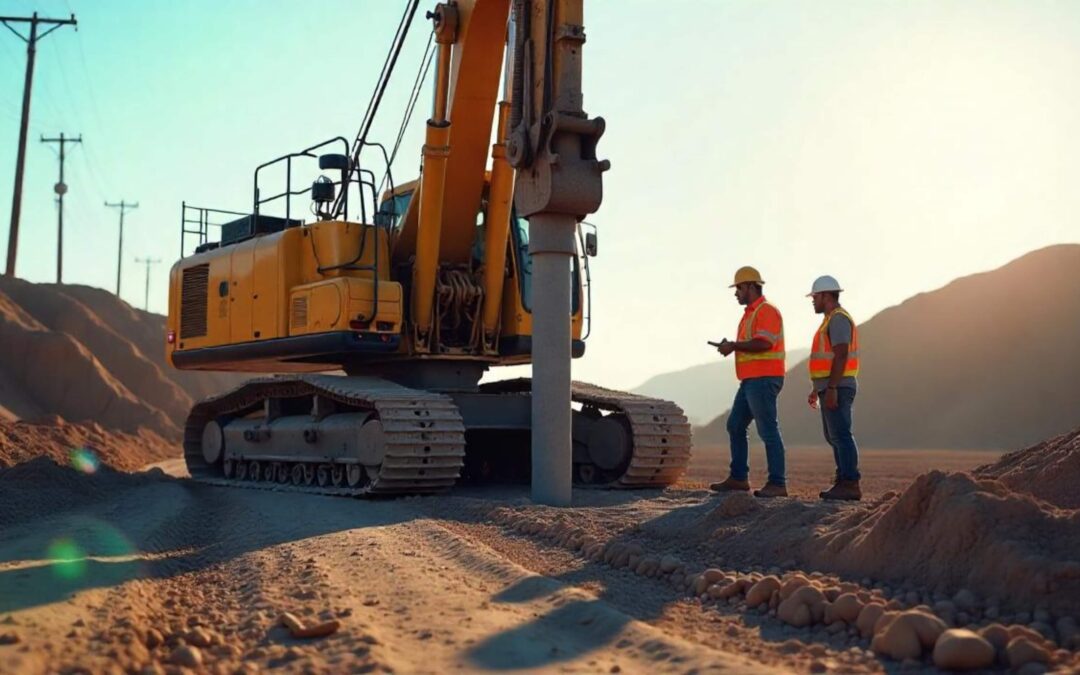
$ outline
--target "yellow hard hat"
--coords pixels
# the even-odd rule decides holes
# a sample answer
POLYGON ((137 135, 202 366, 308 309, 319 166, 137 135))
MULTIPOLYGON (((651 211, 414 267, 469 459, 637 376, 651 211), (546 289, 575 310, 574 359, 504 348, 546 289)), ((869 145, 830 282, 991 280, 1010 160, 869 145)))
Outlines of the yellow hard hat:
POLYGON ((763 285, 765 283, 757 269, 750 266, 744 266, 737 270, 735 275, 734 282, 730 287, 733 288, 742 283, 751 283, 751 282, 763 285))

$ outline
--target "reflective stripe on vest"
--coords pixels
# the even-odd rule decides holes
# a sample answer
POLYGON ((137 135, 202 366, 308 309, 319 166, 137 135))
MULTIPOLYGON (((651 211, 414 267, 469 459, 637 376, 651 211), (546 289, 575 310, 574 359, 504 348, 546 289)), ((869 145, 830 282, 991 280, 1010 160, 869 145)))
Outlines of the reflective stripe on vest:
MULTIPOLYGON (((754 331, 754 324, 761 309, 769 303, 763 301, 748 317, 744 317, 743 322, 740 326, 739 341, 751 341, 756 332, 769 337, 773 343, 770 350, 762 352, 747 352, 739 351, 735 352, 737 378, 741 380, 749 377, 784 376, 784 360, 786 356, 781 316, 781 332, 775 336, 770 331, 754 331)), ((779 311, 773 308, 779 316, 779 311)))
POLYGON ((830 377, 835 354, 828 333, 828 328, 831 321, 836 314, 841 314, 850 321, 852 328, 852 333, 847 362, 843 373, 843 377, 856 377, 859 372, 859 347, 857 326, 851 316, 842 308, 838 308, 826 316, 821 325, 815 334, 812 343, 812 350, 809 360, 810 379, 822 379, 830 377))

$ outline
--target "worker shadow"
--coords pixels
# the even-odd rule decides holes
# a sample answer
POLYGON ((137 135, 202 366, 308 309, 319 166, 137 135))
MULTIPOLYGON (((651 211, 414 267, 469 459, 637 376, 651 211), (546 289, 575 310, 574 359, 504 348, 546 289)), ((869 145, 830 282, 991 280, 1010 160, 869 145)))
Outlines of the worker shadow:
MULTIPOLYGON (((363 528, 391 525, 416 517, 410 510, 391 503, 282 492, 267 500, 265 491, 209 486, 175 478, 142 474, 134 478, 105 478, 100 490, 86 490, 90 499, 69 499, 62 494, 16 519, 0 520, 0 614, 68 600, 82 590, 112 588, 135 579, 161 579, 199 571, 254 551, 346 530, 358 530, 361 539, 363 528)), ((5 498, 18 498, 18 491, 5 491, 5 498)))
POLYGON ((556 579, 545 577, 529 577, 518 582, 495 596, 492 601, 503 603, 520 603, 546 597, 553 605, 551 610, 526 623, 491 636, 476 644, 466 652, 465 657, 476 667, 503 670, 544 668, 562 662, 575 660, 615 641, 631 618, 613 610, 600 599, 568 596, 566 588, 556 579), (574 626, 574 631, 567 633, 566 626, 574 626))

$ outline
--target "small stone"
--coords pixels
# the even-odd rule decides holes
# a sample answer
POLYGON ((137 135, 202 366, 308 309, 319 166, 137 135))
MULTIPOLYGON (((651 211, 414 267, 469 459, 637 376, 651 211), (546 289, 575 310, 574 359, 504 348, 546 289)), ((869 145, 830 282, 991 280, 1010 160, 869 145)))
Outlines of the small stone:
POLYGON ((11 645, 21 643, 21 638, 20 634, 14 631, 7 631, 9 632, 0 633, 0 645, 11 645))
POLYGON ((1014 668, 1019 668, 1026 664, 1034 662, 1044 664, 1049 663, 1050 653, 1044 648, 1023 635, 1010 640, 1006 647, 1006 652, 1009 664, 1014 668))
POLYGON ((940 615, 955 615, 956 611, 956 605, 952 601, 946 600, 934 602, 932 607, 935 612, 940 615))
POLYGON ((961 589, 954 595, 953 600, 957 608, 961 610, 967 610, 972 608, 977 604, 977 600, 974 594, 969 589, 961 589))
POLYGON ((933 654, 934 664, 939 668, 946 670, 971 670, 988 668, 993 664, 996 653, 994 647, 989 641, 977 634, 967 629, 950 629, 941 634, 934 645, 933 654))
POLYGON ((189 668, 197 668, 201 666, 203 662, 202 655, 198 648, 190 645, 182 645, 173 650, 169 658, 171 663, 189 668))
POLYGON ((189 631, 186 637, 186 641, 195 647, 204 648, 210 647, 214 642, 213 636, 207 631, 201 627, 197 627, 190 631, 189 631))
POLYGON ((1034 621, 1028 626, 1033 630, 1037 631, 1041 635, 1047 639, 1055 642, 1057 637, 1052 627, 1046 623, 1038 621, 1034 621))

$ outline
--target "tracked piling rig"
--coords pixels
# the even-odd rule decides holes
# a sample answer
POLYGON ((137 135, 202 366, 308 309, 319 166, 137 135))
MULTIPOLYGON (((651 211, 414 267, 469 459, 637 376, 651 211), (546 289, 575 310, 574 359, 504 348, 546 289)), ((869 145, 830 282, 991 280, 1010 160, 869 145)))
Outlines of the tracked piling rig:
POLYGON ((581 51, 585 40, 578 0, 458 0, 435 6, 431 60, 436 63, 433 114, 427 124, 420 179, 395 186, 389 170, 393 158, 366 136, 417 3, 408 6, 356 142, 335 138, 257 167, 251 213, 182 206, 182 249, 193 235, 198 244, 171 269, 166 357, 175 368, 276 373, 195 405, 185 426, 184 451, 191 476, 206 481, 351 495, 433 493, 462 479, 525 478, 531 472, 570 472, 576 484, 633 488, 667 486, 683 474, 690 457, 690 428, 681 409, 673 403, 569 381, 569 358, 583 355, 589 322, 589 257, 596 253, 596 233, 581 224, 601 203, 601 175, 609 165, 595 156, 604 120, 589 118, 581 108, 581 51), (488 367, 532 363, 538 379, 479 383, 488 367), (294 189, 293 175, 303 163, 316 161, 324 173, 308 189, 294 189), (387 188, 380 194, 363 149, 380 149, 387 188), (309 199, 316 219, 309 223, 293 217, 293 202, 309 199), (266 174, 284 173, 284 189, 264 197, 266 174), (497 102, 505 56, 505 92, 497 102), (211 241, 215 223, 221 226, 219 241, 211 241))

